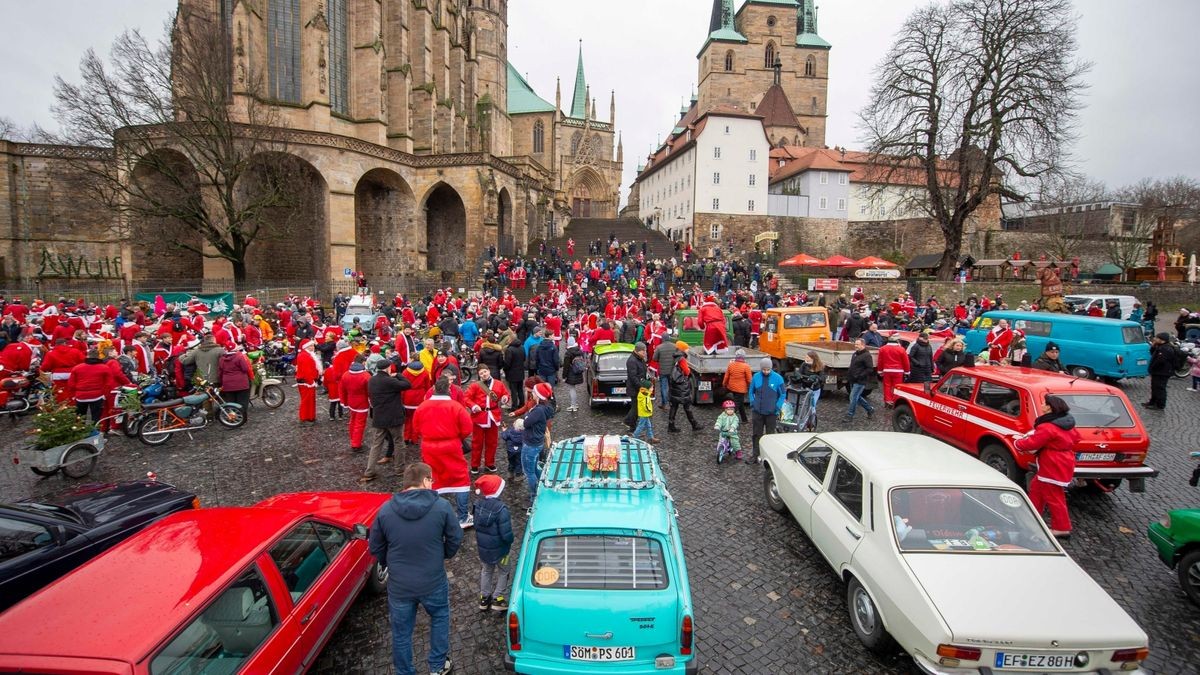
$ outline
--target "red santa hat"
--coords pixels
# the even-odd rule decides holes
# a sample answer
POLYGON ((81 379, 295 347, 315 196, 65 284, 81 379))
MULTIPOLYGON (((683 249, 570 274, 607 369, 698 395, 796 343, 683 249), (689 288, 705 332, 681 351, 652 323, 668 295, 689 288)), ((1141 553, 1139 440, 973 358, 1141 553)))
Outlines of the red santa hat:
POLYGON ((553 389, 550 384, 543 382, 535 385, 532 390, 534 397, 540 400, 548 400, 553 394, 553 389))
POLYGON ((492 498, 499 497, 506 485, 504 479, 497 475, 493 474, 486 474, 475 481, 475 493, 486 498, 492 498))
POLYGON ((313 341, 310 339, 304 339, 300 341, 298 347, 302 350, 307 349, 308 347, 313 345, 313 341))

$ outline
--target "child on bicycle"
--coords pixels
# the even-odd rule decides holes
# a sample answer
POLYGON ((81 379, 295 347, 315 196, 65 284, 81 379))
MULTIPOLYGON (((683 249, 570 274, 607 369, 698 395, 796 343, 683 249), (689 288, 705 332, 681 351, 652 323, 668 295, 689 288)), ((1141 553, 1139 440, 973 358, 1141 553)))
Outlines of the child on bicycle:
POLYGON ((717 417, 714 428, 719 431, 718 442, 727 441, 735 452, 735 457, 740 460, 742 456, 739 434, 739 419, 736 413, 736 403, 732 400, 726 400, 723 404, 723 413, 717 417))
POLYGON ((647 442, 652 444, 657 443, 657 439, 653 436, 652 423, 652 418, 654 410, 654 391, 653 382, 649 379, 643 379, 637 395, 637 412, 638 420, 633 435, 634 439, 644 434, 647 442))

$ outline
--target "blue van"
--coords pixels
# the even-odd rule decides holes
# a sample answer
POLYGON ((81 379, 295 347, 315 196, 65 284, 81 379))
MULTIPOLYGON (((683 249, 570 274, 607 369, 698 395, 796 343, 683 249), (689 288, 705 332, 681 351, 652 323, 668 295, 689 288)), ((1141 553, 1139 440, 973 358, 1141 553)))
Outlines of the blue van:
POLYGON ((621 436, 580 436, 558 442, 550 449, 525 531, 514 576, 507 620, 506 669, 518 673, 555 674, 599 672, 626 675, 660 673, 695 674, 699 669, 693 646, 693 605, 674 503, 667 490, 655 450, 643 441, 621 436), (588 464, 588 448, 615 454, 617 467, 612 471, 593 471, 588 464))
POLYGON ((986 349, 986 336, 998 320, 1007 319, 1012 328, 1021 330, 1025 334, 1027 348, 1032 360, 1036 360, 1043 352, 1048 341, 1056 342, 1060 347, 1060 360, 1068 372, 1078 377, 1097 377, 1114 379, 1146 377, 1151 352, 1140 324, 1130 321, 1044 312, 1010 311, 990 311, 977 318, 965 337, 966 349, 975 355, 986 349))

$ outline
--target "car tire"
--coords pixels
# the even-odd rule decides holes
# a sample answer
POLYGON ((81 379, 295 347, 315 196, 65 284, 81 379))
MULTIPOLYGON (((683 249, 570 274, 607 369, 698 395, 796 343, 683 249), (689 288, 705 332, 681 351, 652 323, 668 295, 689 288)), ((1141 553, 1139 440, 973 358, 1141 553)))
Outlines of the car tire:
POLYGON ((873 600, 859 581, 852 576, 847 586, 847 609, 850 621, 855 633, 867 649, 877 655, 888 655, 895 651, 896 645, 893 639, 886 630, 881 616, 873 600))
POLYGON ((771 510, 782 514, 787 512, 787 507, 780 494, 777 482, 771 469, 768 467, 764 477, 764 494, 767 505, 771 510))
POLYGON ((90 443, 78 443, 70 448, 63 454, 62 461, 63 465, 61 469, 63 474, 69 478, 78 479, 88 476, 96 465, 100 453, 95 446, 90 443))
POLYGON ((388 570, 381 566, 379 562, 375 562, 368 570, 368 574, 367 587, 372 594, 381 595, 385 593, 387 588, 388 570))
POLYGON ((984 446, 979 456, 979 460, 1006 476, 1025 490, 1025 471, 1017 463, 1011 452, 999 443, 990 443, 984 446))
POLYGON ((1200 606, 1200 549, 1193 549, 1182 557, 1178 564, 1178 575, 1180 584, 1184 592, 1193 603, 1200 606))
POLYGON ((892 418, 892 422, 893 430, 900 433, 920 433, 920 429, 916 421, 912 410, 907 404, 899 403, 895 406, 892 418))

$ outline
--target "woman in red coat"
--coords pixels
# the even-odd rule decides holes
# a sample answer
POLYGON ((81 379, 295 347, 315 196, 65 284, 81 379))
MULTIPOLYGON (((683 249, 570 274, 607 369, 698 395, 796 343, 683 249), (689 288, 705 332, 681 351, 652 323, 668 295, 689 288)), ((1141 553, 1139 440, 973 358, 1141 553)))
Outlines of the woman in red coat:
POLYGON ((300 398, 299 411, 299 421, 316 423, 316 392, 322 373, 322 363, 315 350, 315 343, 311 340, 305 340, 300 343, 300 348, 295 359, 296 369, 296 380, 300 398))
POLYGON ((1049 506, 1051 531, 1057 538, 1069 537, 1072 528, 1065 498, 1065 488, 1069 486, 1074 478, 1075 460, 1075 448, 1082 436, 1075 429, 1075 420, 1070 414, 1069 407, 1063 399, 1055 396, 1047 396, 1041 410, 1042 415, 1035 420, 1033 433, 1027 436, 1015 438, 1013 445, 1020 453, 1037 453, 1037 473, 1030 482, 1028 494, 1039 515, 1049 506))

